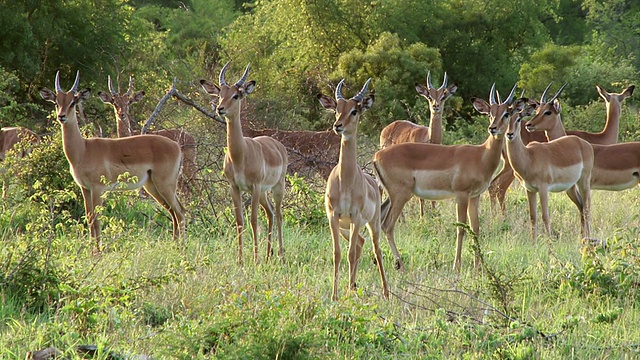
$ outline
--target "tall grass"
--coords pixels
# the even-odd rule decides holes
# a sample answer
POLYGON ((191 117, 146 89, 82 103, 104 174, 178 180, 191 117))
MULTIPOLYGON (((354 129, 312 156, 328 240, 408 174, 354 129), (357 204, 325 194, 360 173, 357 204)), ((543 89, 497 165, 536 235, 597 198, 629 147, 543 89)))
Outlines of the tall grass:
POLYGON ((3 265, 0 334, 1 358, 22 359, 28 351, 54 347, 73 358, 79 345, 96 345, 97 358, 146 354, 158 358, 183 359, 231 358, 286 359, 323 358, 475 358, 544 359, 629 358, 640 356, 639 304, 638 203, 639 189, 622 192, 593 192, 592 235, 607 241, 609 248, 586 248, 581 244, 578 211, 564 194, 554 194, 550 200, 553 234, 532 241, 524 191, 514 185, 508 194, 508 216, 492 214, 485 194, 481 202, 481 232, 477 241, 484 260, 482 272, 473 269, 473 236, 467 236, 461 273, 452 272, 455 241, 455 210, 453 201, 443 201, 421 219, 412 200, 397 228, 397 243, 408 270, 403 274, 394 269, 390 249, 383 243, 386 268, 393 295, 389 301, 383 300, 369 242, 365 244, 356 293, 347 292, 347 261, 340 267, 340 302, 330 302, 333 257, 327 224, 307 225, 289 222, 285 229, 286 260, 265 262, 264 233, 257 265, 251 258, 251 241, 245 241, 245 267, 237 266, 237 245, 231 218, 222 216, 214 222, 216 230, 194 218, 188 228, 186 249, 172 243, 167 219, 149 201, 118 197, 104 222, 108 248, 100 258, 90 254, 87 237, 67 226, 50 233, 11 232, 11 222, 5 227, 0 252, 3 265))

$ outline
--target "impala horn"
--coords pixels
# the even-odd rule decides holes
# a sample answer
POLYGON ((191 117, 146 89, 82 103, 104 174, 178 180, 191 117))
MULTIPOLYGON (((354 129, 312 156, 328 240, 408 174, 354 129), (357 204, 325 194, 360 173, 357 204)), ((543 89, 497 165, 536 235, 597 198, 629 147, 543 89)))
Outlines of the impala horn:
POLYGON ((493 83, 491 89, 490 88, 489 104, 491 105, 495 105, 496 103, 494 92, 495 92, 495 83, 493 83))
POLYGON ((70 91, 75 94, 77 92, 79 83, 79 71, 78 69, 74 83, 70 91))
POLYGON ((336 100, 344 100, 344 98, 341 91, 345 79, 343 78, 338 84, 336 87, 335 92, 335 96, 336 100))
POLYGON ((368 78, 368 79, 359 93, 354 96, 353 99, 357 101, 355 102, 360 102, 363 98, 366 93, 366 92, 371 80, 371 78, 368 78))
POLYGON ((60 71, 57 71, 55 79, 55 86, 56 92, 63 92, 63 91, 60 85, 59 72, 60 71))
POLYGON ((511 91, 509 95, 505 101, 504 103, 508 105, 510 105, 512 103, 517 86, 517 84, 514 84, 514 86, 511 91))
POLYGON ((244 73, 240 79, 235 83, 235 86, 238 88, 242 87, 246 80, 250 69, 250 64, 247 64, 244 73))
POLYGON ((131 96, 133 92, 134 82, 133 75, 130 75, 129 80, 129 85, 128 89, 126 93, 127 96, 131 96))
POLYGON ((431 83, 431 80, 430 71, 428 71, 427 78, 427 83, 428 87, 430 90, 434 88, 433 87, 431 83))
POLYGON ((108 75, 108 86, 110 93, 114 96, 118 95, 113 87, 112 81, 110 75, 108 75))
POLYGON ((558 98, 561 93, 566 86, 568 84, 566 83, 564 84, 563 84, 556 94, 549 100, 549 103, 551 103, 558 98))
POLYGON ((221 86, 226 85, 228 86, 225 80, 225 73, 230 62, 229 60, 223 67, 220 73, 219 78, 219 85, 221 86))
POLYGON ((545 89, 542 94, 541 98, 540 99, 540 103, 546 103, 546 102, 545 98, 548 91, 553 82, 551 82, 545 89))
POLYGON ((447 79, 448 81, 446 70, 444 73, 444 77, 443 82, 440 88, 438 89, 440 90, 445 89, 447 85, 447 79))

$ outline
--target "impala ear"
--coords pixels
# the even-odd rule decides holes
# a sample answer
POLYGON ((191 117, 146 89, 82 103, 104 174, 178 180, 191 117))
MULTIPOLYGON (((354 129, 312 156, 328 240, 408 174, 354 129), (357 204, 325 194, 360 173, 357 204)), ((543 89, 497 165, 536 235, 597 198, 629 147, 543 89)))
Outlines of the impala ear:
POLYGON ((484 99, 478 98, 471 98, 471 101, 474 108, 475 109, 482 114, 486 114, 485 115, 490 113, 490 106, 484 99))
POLYGON ((448 87, 445 91, 445 96, 443 100, 443 101, 446 100, 454 94, 457 90, 457 84, 452 84, 452 85, 448 87))
POLYGON ((429 95, 428 90, 425 86, 419 83, 415 83, 415 88, 418 94, 421 96, 428 98, 429 95))
POLYGON ((320 92, 317 96, 318 99, 321 104, 325 109, 330 110, 335 112, 337 105, 336 101, 331 97, 325 95, 321 93, 320 92))
POLYGON ((132 96, 131 101, 133 103, 141 101, 145 95, 145 92, 141 90, 142 91, 138 91, 132 96))
POLYGON ((372 105, 375 99, 375 95, 371 94, 370 95, 362 99, 359 105, 361 109, 361 112, 363 112, 371 108, 372 105))
POLYGON ((241 86, 241 90, 245 96, 246 95, 250 94, 254 91, 256 82, 252 80, 252 81, 247 82, 241 86))
POLYGON ((77 92, 74 96, 76 103, 79 102, 86 100, 90 97, 90 88, 86 88, 77 92))
POLYGON ((103 103, 109 104, 113 104, 113 98, 111 94, 109 93, 100 91, 97 95, 103 103))
POLYGON ((47 101, 55 103, 56 101, 56 97, 55 93, 51 90, 47 88, 40 88, 39 91, 40 94, 43 99, 47 101))
POLYGON ((556 113, 559 114, 560 114, 561 110, 562 110, 561 105, 558 99, 555 99, 553 103, 553 107, 556 113))
POLYGON ((209 94, 213 96, 219 96, 220 92, 220 88, 215 84, 209 80, 201 79, 199 82, 204 90, 209 94))

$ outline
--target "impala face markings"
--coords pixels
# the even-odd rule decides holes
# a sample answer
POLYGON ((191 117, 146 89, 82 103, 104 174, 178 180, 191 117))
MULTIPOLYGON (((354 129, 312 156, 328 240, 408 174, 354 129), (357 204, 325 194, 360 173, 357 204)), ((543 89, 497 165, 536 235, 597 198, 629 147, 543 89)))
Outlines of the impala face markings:
POLYGON ((254 138, 244 137, 241 123, 240 112, 242 100, 254 91, 255 81, 246 81, 250 69, 249 65, 245 68, 245 72, 237 82, 231 85, 227 84, 225 77, 229 62, 222 68, 219 77, 219 86, 208 80, 200 80, 203 89, 215 98, 217 106, 216 111, 227 120, 227 151, 224 162, 224 174, 230 185, 236 223, 238 247, 238 263, 243 264, 243 241, 244 223, 243 204, 241 193, 248 192, 251 198, 251 212, 250 223, 253 235, 254 261, 258 262, 258 207, 262 207, 266 214, 268 227, 267 244, 267 261, 272 255, 272 241, 274 222, 278 233, 279 250, 278 254, 284 262, 284 244, 282 234, 282 203, 285 191, 285 178, 287 170, 288 159, 286 149, 279 141, 267 136, 261 136, 254 138), (273 204, 269 198, 268 191, 273 194, 273 204))
MULTIPOLYGON (((184 235, 184 209, 177 198, 176 189, 181 159, 180 149, 176 143, 166 138, 153 135, 142 135, 122 139, 84 138, 78 127, 76 109, 77 104, 89 97, 89 89, 78 91, 79 77, 78 71, 73 87, 65 93, 60 86, 59 71, 55 79, 55 92, 45 88, 40 89, 40 96, 56 105, 57 119, 61 126, 63 147, 74 179, 81 188, 83 195, 86 215, 91 237, 96 240, 96 249, 100 252, 100 226, 94 208, 101 205, 103 201, 102 194, 118 182, 118 177, 126 172, 133 178, 139 179, 136 184, 127 184, 126 189, 142 186, 156 201, 168 210, 171 215, 173 224, 173 236, 175 240, 184 235)), ((119 186, 113 190, 120 190, 119 186)))

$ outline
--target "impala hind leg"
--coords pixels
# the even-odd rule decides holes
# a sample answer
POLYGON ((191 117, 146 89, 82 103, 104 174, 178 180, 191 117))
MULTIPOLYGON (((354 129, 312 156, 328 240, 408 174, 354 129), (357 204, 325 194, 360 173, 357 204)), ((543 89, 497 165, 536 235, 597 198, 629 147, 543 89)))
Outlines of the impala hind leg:
POLYGON ((252 190, 251 199, 251 203, 250 224, 252 229, 253 241, 253 245, 254 262, 257 263, 258 261, 258 234, 259 230, 258 223, 258 213, 260 200, 260 196, 261 196, 259 187, 256 185, 254 185, 252 190))
POLYGON ((177 242, 182 236, 184 239, 184 225, 185 219, 183 206, 178 199, 176 193, 176 187, 168 183, 162 182, 152 177, 143 187, 159 204, 169 211, 172 218, 173 232, 173 239, 177 242))
POLYGON ((491 202, 491 206, 492 212, 496 210, 496 206, 499 205, 503 216, 506 216, 506 194, 509 187, 515 178, 514 172, 512 168, 508 162, 505 162, 504 166, 500 173, 492 180, 488 190, 491 202))
POLYGON ((285 250, 284 251, 283 233, 283 222, 282 205, 285 193, 285 178, 283 177, 280 182, 278 186, 274 187, 273 192, 274 201, 275 209, 275 221, 278 233, 279 251, 279 255, 284 262, 285 250))
POLYGON ((355 222, 350 223, 350 228, 348 233, 349 247, 348 251, 349 273, 349 290, 355 290, 356 288, 357 271, 360 263, 363 248, 364 244, 364 239, 359 233, 360 228, 362 227, 360 219, 351 219, 355 222))
POLYGON ((390 291, 385 272, 383 264, 383 258, 379 243, 380 235, 382 231, 378 221, 374 220, 367 224, 368 231, 372 240, 372 244, 375 257, 381 280, 382 289, 384 298, 388 300, 390 291))
POLYGON ((381 230, 384 232, 395 259, 395 265, 396 269, 405 272, 405 267, 395 243, 395 226, 405 204, 410 200, 411 196, 402 196, 404 197, 389 198, 383 203, 381 212, 384 216, 381 221, 381 230))

